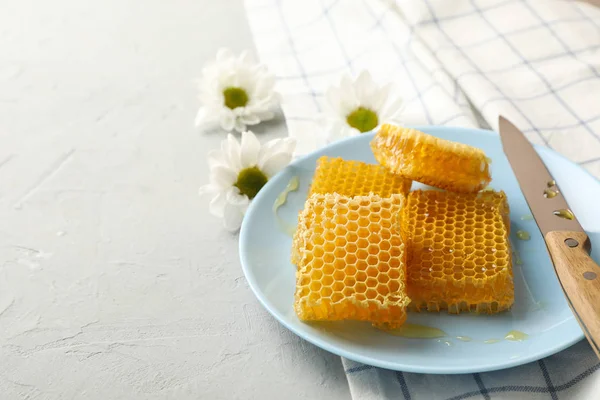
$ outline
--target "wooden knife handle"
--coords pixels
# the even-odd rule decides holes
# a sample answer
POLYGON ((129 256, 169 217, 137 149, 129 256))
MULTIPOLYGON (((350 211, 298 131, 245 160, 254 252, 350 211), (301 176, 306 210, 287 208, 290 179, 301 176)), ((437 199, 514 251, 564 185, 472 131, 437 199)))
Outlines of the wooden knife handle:
POLYGON ((589 255, 590 241, 586 234, 581 232, 569 232, 556 231, 547 233, 546 238, 547 245, 554 264, 555 270, 571 308, 589 342, 600 359, 600 266, 594 262, 589 255))

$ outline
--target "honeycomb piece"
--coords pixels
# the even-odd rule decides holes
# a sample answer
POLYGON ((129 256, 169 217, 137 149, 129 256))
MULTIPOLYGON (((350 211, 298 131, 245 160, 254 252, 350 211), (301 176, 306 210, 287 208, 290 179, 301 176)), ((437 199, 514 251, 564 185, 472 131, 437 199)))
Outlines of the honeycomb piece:
POLYGON ((340 158, 334 158, 323 156, 318 159, 316 169, 309 193, 309 197, 313 194, 318 193, 322 194, 329 193, 336 193, 347 196, 365 196, 373 194, 385 197, 400 193, 405 194, 410 190, 412 181, 395 174, 390 173, 385 167, 377 164, 368 164, 358 161, 351 161, 340 158))
MULTIPOLYGON (((395 194, 407 194, 411 187, 413 181, 391 173, 383 166, 375 164, 368 164, 358 161, 350 161, 339 158, 334 158, 323 156, 317 160, 317 165, 308 196, 315 194, 337 193, 341 195, 352 197, 357 196, 366 196, 373 194, 383 197, 389 197, 395 194)), ((299 259, 298 249, 300 245, 300 238, 302 231, 308 226, 299 223, 293 239, 291 261, 294 265, 298 265, 299 259)))
POLYGON ((447 309, 451 314, 463 311, 475 311, 481 313, 496 313, 510 308, 514 300, 514 292, 508 222, 509 207, 504 192, 481 192, 477 194, 464 194, 430 190, 426 191, 417 190, 409 194, 402 212, 401 224, 407 250, 407 280, 408 294, 412 301, 410 309, 436 311, 447 309))
POLYGON ((399 194, 385 199, 376 195, 348 197, 337 194, 315 194, 308 199, 300 217, 301 224, 306 224, 299 252, 301 256, 298 269, 294 308, 299 318, 305 321, 325 320, 330 321, 347 319, 369 321, 375 325, 387 327, 398 327, 406 320, 406 306, 410 301, 406 295, 405 280, 404 244, 400 235, 398 219, 404 196, 399 194))
POLYGON ((456 192, 471 193, 477 192, 486 186, 491 180, 489 169, 489 160, 482 150, 463 144, 440 139, 413 129, 384 124, 371 142, 371 147, 377 161, 386 167, 392 172, 422 183, 456 192))

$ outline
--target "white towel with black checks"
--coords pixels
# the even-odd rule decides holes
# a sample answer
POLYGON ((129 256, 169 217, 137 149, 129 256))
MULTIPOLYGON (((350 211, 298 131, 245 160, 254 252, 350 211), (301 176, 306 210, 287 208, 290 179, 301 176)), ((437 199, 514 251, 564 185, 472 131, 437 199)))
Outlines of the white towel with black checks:
MULTIPOLYGON (((318 117, 323 105, 325 89, 345 72, 356 74, 365 68, 380 82, 394 81, 407 102, 404 123, 416 125, 446 125, 495 128, 500 113, 515 122, 531 141, 551 147, 600 177, 600 10, 588 4, 571 1, 513 0, 301 0, 245 0, 249 20, 260 59, 277 75, 289 132, 298 142, 298 152, 305 153, 315 149, 323 140, 324 133, 318 117)), ((353 398, 362 399, 600 399, 600 364, 585 341, 569 349, 540 361, 512 369, 488 373, 457 375, 426 375, 388 371, 343 360, 353 398)))

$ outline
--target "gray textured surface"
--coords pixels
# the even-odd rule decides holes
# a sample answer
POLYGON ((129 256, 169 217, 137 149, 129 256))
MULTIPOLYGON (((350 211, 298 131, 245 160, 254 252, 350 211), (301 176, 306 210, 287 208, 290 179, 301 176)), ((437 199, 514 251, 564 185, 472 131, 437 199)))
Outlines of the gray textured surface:
MULTIPOLYGON (((342 399, 350 397, 339 358, 305 343, 277 324, 258 304, 247 285, 238 262, 237 237, 223 231, 219 221, 208 214, 207 199, 198 199, 197 188, 207 180, 206 153, 220 142, 222 135, 200 135, 192 125, 197 107, 193 82, 203 65, 223 44, 237 50, 253 46, 240 1, 168 1, 114 0, 99 2, 61 0, 53 1, 0 1, 0 273, 0 391, 2 399, 135 399, 257 399, 261 398, 342 399)), ((262 140, 286 132, 282 121, 261 126, 262 140)))

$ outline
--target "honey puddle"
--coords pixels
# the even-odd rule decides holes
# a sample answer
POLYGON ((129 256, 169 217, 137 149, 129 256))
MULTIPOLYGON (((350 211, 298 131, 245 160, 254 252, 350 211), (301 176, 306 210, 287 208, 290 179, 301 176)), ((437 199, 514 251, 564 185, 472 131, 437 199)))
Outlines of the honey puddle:
MULTIPOLYGON (((392 335, 406 338, 419 339, 437 339, 436 342, 444 344, 447 346, 453 346, 453 343, 448 340, 438 339, 447 337, 446 332, 437 328, 418 324, 406 323, 402 327, 394 329, 388 329, 380 328, 385 332, 392 335)), ((511 341, 520 342, 528 339, 529 335, 523 332, 515 330, 511 330, 505 335, 503 339, 492 338, 483 341, 484 344, 492 344, 500 342, 504 340, 511 341)), ((455 339, 465 342, 470 342, 474 340, 468 336, 456 336, 455 339)))
POLYGON ((520 342, 525 340, 528 339, 529 335, 523 332, 515 330, 510 330, 504 337, 504 339, 489 339, 484 341, 485 344, 492 344, 500 342, 503 340, 511 341, 516 342, 520 342))
POLYGON ((472 341, 472 338, 467 336, 457 336, 456 339, 457 339, 464 342, 468 342, 472 341))
POLYGON ((501 339, 489 339, 482 342, 485 344, 492 344, 497 343, 501 341, 501 339))
POLYGON ((399 328, 393 329, 382 329, 387 333, 395 336, 399 336, 407 338, 439 338, 447 336, 445 332, 437 328, 421 325, 409 323, 406 323, 399 328))
POLYGON ((525 241, 530 240, 530 234, 526 231, 522 230, 518 230, 516 233, 517 238, 525 241))
POLYGON ((520 254, 518 250, 516 248, 513 242, 511 241, 510 243, 514 258, 513 256, 513 259, 515 264, 518 265, 523 265, 523 262, 520 256, 520 254))
POLYGON ((296 227, 287 223, 280 218, 277 213, 278 209, 286 203, 288 195, 291 192, 297 191, 299 187, 299 179, 297 175, 291 178, 286 187, 278 196, 275 201, 273 205, 273 212, 278 222, 281 229, 288 235, 293 236, 295 232, 296 227))
POLYGON ((520 254, 517 250, 513 250, 513 251, 515 258, 515 264, 518 265, 523 265, 522 258, 521 260, 520 254))
POLYGON ((505 340, 514 341, 522 341, 528 339, 529 335, 523 332, 515 330, 510 330, 504 338, 505 340))

